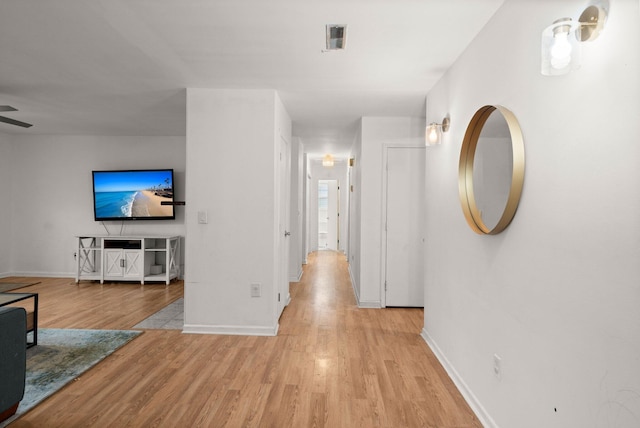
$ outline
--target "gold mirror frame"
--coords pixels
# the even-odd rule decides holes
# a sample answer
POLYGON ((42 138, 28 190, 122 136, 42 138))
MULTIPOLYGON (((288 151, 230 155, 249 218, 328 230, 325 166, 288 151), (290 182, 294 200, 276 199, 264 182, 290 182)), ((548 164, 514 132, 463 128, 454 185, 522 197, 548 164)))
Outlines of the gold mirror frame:
POLYGON ((459 164, 459 196, 465 218, 472 230, 479 234, 494 235, 503 231, 511 222, 517 209, 522 191, 524 178, 524 143, 521 129, 516 117, 511 111, 501 106, 486 105, 479 109, 472 118, 467 128, 462 145, 459 164), (513 162, 513 167, 509 195, 502 215, 495 227, 489 229, 484 223, 476 203, 473 187, 473 181, 474 161, 478 142, 483 126, 491 114, 496 110, 501 113, 507 123, 511 138, 513 162))

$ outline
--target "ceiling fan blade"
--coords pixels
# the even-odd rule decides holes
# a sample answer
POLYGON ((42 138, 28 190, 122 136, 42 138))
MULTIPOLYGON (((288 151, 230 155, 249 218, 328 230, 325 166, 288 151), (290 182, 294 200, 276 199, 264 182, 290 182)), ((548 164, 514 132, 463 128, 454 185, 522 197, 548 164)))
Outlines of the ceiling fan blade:
POLYGON ((30 124, 12 119, 6 117, 0 116, 0 122, 2 122, 26 128, 33 126, 34 125, 30 124))
POLYGON ((0 111, 4 112, 9 111, 18 111, 17 109, 12 107, 8 105, 0 105, 0 111))

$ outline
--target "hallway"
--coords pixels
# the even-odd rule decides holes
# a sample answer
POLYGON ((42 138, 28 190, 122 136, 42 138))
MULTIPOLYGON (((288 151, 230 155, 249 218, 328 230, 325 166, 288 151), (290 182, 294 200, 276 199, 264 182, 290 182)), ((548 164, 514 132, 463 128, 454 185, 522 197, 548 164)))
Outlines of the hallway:
POLYGON ((374 426, 397 427, 472 427, 481 426, 420 335, 423 324, 423 309, 360 309, 356 305, 345 255, 331 251, 319 251, 310 254, 301 282, 290 284, 292 300, 280 320, 279 337, 286 338, 285 353, 292 357, 288 370, 298 379, 299 393, 309 398, 300 400, 297 411, 326 418, 317 425, 331 427, 374 426), (309 404, 309 410, 303 410, 309 404))
MULTIPOLYGON (((330 250, 310 254, 301 282, 290 284, 292 300, 281 315, 279 336, 268 337, 184 334, 179 330, 148 330, 12 424, 14 428, 40 426, 55 427, 115 426, 210 427, 405 427, 460 428, 481 426, 420 336, 423 320, 422 309, 361 309, 356 306, 344 255, 330 250)), ((77 286, 69 279, 40 278, 41 283, 22 290, 40 294, 42 328, 67 328, 128 329, 183 293, 181 283, 159 286, 122 283, 100 285, 84 282, 77 286)))

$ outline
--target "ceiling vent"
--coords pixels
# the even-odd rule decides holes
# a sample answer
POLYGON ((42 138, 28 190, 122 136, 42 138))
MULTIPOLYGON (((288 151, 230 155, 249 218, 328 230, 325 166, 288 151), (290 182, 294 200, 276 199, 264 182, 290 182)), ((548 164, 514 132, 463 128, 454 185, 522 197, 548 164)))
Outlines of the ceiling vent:
POLYGON ((346 25, 326 25, 326 50, 329 51, 344 50, 346 47, 346 25))

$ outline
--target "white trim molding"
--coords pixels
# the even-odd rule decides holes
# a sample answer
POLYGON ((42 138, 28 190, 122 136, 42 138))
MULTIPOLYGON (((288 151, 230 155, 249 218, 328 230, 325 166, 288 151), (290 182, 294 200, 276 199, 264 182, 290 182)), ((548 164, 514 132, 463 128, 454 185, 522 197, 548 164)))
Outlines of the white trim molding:
POLYGON ((13 272, 7 276, 20 277, 32 277, 53 278, 69 278, 75 281, 75 273, 57 272, 13 272))
POLYGON ((302 266, 300 266, 298 271, 297 273, 297 277, 294 276, 289 278, 289 282, 300 282, 301 278, 302 278, 303 272, 302 266))
POLYGON ((368 309, 380 309, 382 308, 381 303, 380 301, 358 301, 358 306, 359 308, 368 309))
POLYGON ((456 386, 467 403, 478 418, 484 427, 491 428, 499 428, 496 423, 470 389, 439 347, 424 328, 423 328, 420 335, 432 351, 456 386))
POLYGON ((351 264, 349 262, 348 267, 348 268, 350 279, 352 286, 355 298, 357 303, 359 300, 359 295, 356 286, 356 282, 354 278, 353 273, 351 268, 351 264))
POLYGON ((192 334, 203 334, 226 335, 262 336, 276 336, 279 328, 279 323, 272 327, 256 326, 243 326, 221 325, 208 325, 186 324, 183 327, 183 333, 192 334))

